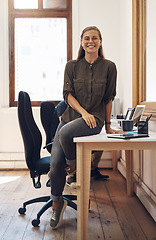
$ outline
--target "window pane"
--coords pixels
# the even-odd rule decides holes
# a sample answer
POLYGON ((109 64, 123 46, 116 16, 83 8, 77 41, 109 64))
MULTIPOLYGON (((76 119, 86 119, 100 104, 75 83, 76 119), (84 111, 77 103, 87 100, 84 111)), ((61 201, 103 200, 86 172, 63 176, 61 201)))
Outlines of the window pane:
POLYGON ((156 86, 156 80, 155 82, 156 77, 156 73, 155 69, 156 63, 156 30, 154 22, 155 24, 156 22, 156 1, 154 0, 149 0, 151 1, 147 1, 147 24, 146 45, 146 101, 151 101, 155 102, 156 100, 156 96, 155 92, 156 86))
POLYGON ((21 90, 27 91, 30 95, 32 100, 36 101, 49 100, 62 100, 63 96, 62 95, 64 74, 64 70, 67 59, 67 25, 66 18, 16 18, 15 21, 15 101, 18 97, 18 92, 21 90))
POLYGON ((43 8, 66 8, 67 7, 66 0, 43 0, 43 8))
POLYGON ((38 0, 14 0, 14 8, 19 9, 37 9, 38 7, 38 0))

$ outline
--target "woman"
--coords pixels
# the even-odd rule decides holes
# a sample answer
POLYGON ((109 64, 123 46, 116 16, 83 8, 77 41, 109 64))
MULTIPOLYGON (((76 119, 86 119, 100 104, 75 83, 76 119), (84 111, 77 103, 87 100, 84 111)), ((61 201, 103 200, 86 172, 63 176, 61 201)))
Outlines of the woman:
POLYGON ((51 197, 53 201, 52 208, 52 216, 50 222, 51 228, 56 229, 60 225, 67 202, 62 197, 62 193, 65 185, 66 177, 66 170, 68 165, 68 171, 71 172, 75 170, 76 154, 76 147, 73 141, 73 137, 85 136, 99 134, 105 122, 105 128, 107 133, 114 133, 118 132, 110 128, 110 122, 111 112, 112 106, 112 102, 116 94, 116 79, 117 73, 115 64, 108 60, 104 59, 102 47, 102 35, 97 27, 92 26, 84 29, 81 36, 81 43, 77 60, 69 61, 66 65, 64 77, 64 83, 63 94, 65 102, 68 106, 62 117, 55 136, 51 156, 51 166, 49 175, 51 183, 51 197))

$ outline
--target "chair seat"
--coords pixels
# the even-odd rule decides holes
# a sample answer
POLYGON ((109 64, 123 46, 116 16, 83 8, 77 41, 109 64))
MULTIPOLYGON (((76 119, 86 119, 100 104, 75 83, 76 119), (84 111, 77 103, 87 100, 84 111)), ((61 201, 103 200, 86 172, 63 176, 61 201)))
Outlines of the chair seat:
POLYGON ((43 174, 47 174, 49 172, 50 166, 50 156, 45 157, 41 158, 36 162, 36 169, 38 173, 43 174))

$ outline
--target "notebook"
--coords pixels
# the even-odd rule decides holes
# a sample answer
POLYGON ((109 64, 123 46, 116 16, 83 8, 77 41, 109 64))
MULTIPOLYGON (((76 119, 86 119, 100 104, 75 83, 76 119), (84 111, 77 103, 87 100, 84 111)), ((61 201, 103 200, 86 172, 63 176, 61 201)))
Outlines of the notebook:
POLYGON ((147 134, 145 134, 131 133, 119 134, 121 133, 117 134, 107 134, 107 137, 110 138, 126 139, 136 138, 149 137, 149 135, 147 134))

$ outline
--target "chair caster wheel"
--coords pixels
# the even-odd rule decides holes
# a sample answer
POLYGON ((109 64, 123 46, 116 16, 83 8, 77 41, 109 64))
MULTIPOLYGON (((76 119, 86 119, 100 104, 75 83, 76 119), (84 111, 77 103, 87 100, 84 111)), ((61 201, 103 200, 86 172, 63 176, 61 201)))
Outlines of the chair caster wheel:
POLYGON ((18 211, 21 215, 24 215, 26 211, 26 208, 22 207, 23 208, 19 208, 18 211))
POLYGON ((38 219, 34 219, 33 221, 32 219, 32 224, 34 227, 38 227, 39 223, 40 225, 40 220, 38 219))

